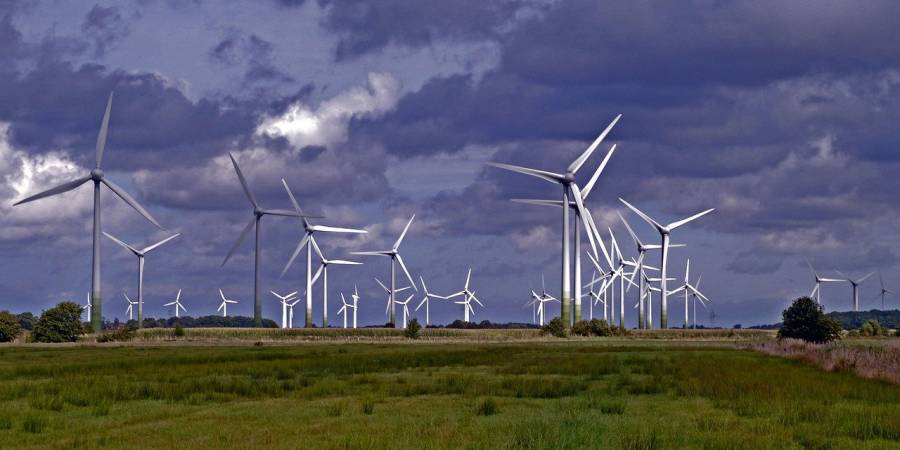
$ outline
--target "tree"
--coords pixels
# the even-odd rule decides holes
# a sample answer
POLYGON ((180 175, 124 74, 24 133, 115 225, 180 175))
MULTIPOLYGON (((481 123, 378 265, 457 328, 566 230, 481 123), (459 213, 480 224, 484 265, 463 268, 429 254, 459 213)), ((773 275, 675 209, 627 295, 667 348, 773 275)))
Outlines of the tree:
POLYGON ((62 302, 56 306, 45 311, 34 325, 33 337, 36 342, 47 342, 51 343, 66 342, 75 342, 79 335, 83 334, 83 328, 81 323, 82 307, 74 302, 62 302))
POLYGON ((860 334, 864 336, 886 336, 888 331, 888 330, 882 327, 878 321, 873 319, 868 319, 870 320, 866 320, 860 328, 860 334))
POLYGON ((408 323, 404 333, 407 338, 414 339, 418 339, 420 330, 421 330, 421 326, 416 318, 415 318, 408 322, 408 323))
POLYGON ((561 317, 555 317, 545 325, 541 329, 541 334, 545 335, 549 334, 553 336, 561 338, 566 338, 569 334, 569 330, 561 317))
POLYGON ((823 312, 821 306, 809 297, 801 297, 794 301, 790 307, 783 311, 783 323, 778 332, 778 338, 794 338, 817 343, 826 343, 841 337, 841 328, 838 322, 826 316, 823 312))
POLYGON ((17 317, 7 311, 0 311, 0 342, 12 342, 21 331, 21 326, 17 317))

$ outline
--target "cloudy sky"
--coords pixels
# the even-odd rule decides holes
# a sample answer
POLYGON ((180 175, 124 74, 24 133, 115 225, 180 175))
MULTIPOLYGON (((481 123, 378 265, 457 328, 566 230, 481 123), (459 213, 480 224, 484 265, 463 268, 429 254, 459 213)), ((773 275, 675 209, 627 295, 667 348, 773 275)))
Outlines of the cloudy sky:
MULTIPOLYGON (((459 290, 471 266, 474 289, 487 306, 475 319, 530 321, 531 309, 522 307, 544 273, 553 292, 559 289, 559 211, 508 202, 511 197, 557 198, 560 189, 540 180, 484 166, 490 160, 561 172, 619 112, 624 117, 578 176, 585 183, 611 143, 619 147, 587 203, 601 227, 612 226, 622 247, 634 250, 615 213, 628 213, 616 199, 622 197, 665 222, 714 206, 716 212, 674 233, 688 248, 673 250, 672 272, 681 274, 687 256, 722 325, 775 322, 788 302, 813 288, 807 258, 826 275, 838 269, 854 277, 881 270, 888 287, 900 288, 897 232, 900 215, 900 39, 898 2, 772 2, 768 1, 604 2, 574 0, 430 1, 291 0, 254 2, 138 0, 114 2, 24 1, 0 0, 0 309, 39 311, 67 298, 83 302, 90 285, 91 194, 88 185, 61 196, 12 208, 14 201, 83 174, 93 165, 93 149, 107 95, 116 91, 104 169, 180 238, 146 257, 146 315, 169 315, 162 306, 180 287, 190 315, 215 312, 218 287, 242 303, 231 312, 252 314, 252 239, 222 268, 221 261, 252 213, 226 154, 234 153, 263 207, 289 207, 280 179, 289 181, 304 208, 328 217, 318 224, 367 228, 369 235, 353 238, 324 236, 319 240, 328 257, 347 258, 349 251, 388 248, 413 212, 417 217, 401 250, 412 272, 440 294, 459 290)), ((302 290, 303 264, 278 277, 301 234, 296 219, 264 217, 263 290, 302 290)), ((384 298, 372 276, 388 277, 388 260, 367 258, 360 268, 338 267, 330 273, 332 312, 339 307, 339 295, 358 283, 362 296, 360 314, 363 323, 384 323, 384 298)), ((136 259, 108 240, 102 250, 105 315, 124 317, 123 290, 136 291, 136 259)), ((103 229, 139 246, 167 236, 106 190, 102 193, 103 229)), ((850 307, 849 285, 827 285, 823 297, 827 310, 850 307)), ((461 317, 458 305, 436 303, 431 313, 441 323, 461 317)), ((878 276, 861 288, 862 308, 877 307, 878 276)), ((625 216, 647 242, 659 237, 635 215, 625 216)), ((265 296, 264 315, 279 318, 276 297, 265 296)))

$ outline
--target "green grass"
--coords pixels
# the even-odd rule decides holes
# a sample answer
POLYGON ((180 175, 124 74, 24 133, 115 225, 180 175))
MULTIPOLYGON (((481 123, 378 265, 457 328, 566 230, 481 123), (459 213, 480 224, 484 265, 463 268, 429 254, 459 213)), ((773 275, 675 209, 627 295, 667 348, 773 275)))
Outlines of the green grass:
POLYGON ((617 340, 510 343, 327 344, 294 346, 157 346, 0 347, 0 448, 231 448, 611 448, 634 449, 689 448, 708 449, 809 448, 900 449, 900 389, 895 385, 858 378, 848 373, 827 373, 803 363, 715 345, 617 340))

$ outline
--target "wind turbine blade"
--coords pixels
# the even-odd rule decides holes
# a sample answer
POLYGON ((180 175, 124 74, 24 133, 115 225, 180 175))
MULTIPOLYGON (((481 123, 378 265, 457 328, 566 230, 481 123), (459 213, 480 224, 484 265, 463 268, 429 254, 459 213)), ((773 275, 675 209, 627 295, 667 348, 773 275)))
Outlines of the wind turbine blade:
POLYGON ((655 228, 661 233, 665 228, 647 215, 620 197, 619 200, 635 213, 649 224, 655 228))
POLYGON ((375 280, 389 295, 391 291, 388 287, 387 287, 376 277, 375 276, 375 280))
POLYGON ((286 182, 284 178, 282 178, 282 182, 293 206, 296 212, 300 215, 305 229, 308 229, 310 225, 306 219, 303 215, 302 209, 300 208, 299 204, 293 195, 291 190, 286 182))
POLYGON ((669 230, 673 230, 685 224, 705 215, 715 210, 715 208, 711 208, 702 212, 701 212, 689 217, 676 222, 671 223, 667 226, 669 230))
POLYGON ((312 244, 313 249, 322 262, 326 261, 326 259, 318 246, 314 236, 310 235, 309 242, 311 246, 312 244))
POLYGON ((180 300, 180 296, 182 291, 182 289, 179 289, 176 296, 176 300, 180 300))
POLYGON ((141 253, 146 253, 151 251, 172 240, 180 236, 180 233, 177 233, 164 239, 143 249, 141 253))
POLYGON ((570 185, 578 212, 578 216, 582 221, 584 223, 585 231, 589 239, 589 244, 594 254, 597 254, 597 248, 596 243, 592 235, 592 220, 583 204, 582 195, 577 185, 573 183, 570 185))
POLYGON ((327 232, 338 233, 349 233, 362 234, 366 234, 369 232, 367 230, 347 228, 335 227, 320 225, 313 225, 309 228, 315 231, 327 232))
POLYGON ((109 96, 105 112, 101 123, 100 132, 99 130, 96 146, 96 165, 95 167, 99 169, 101 166, 106 143, 108 134, 109 121, 111 110, 111 106, 113 98, 113 92, 111 92, 109 96))
POLYGON ((415 214, 413 214, 399 237, 395 243, 393 247, 394 250, 398 249, 400 245, 412 223, 415 217, 415 214))
POLYGON ((396 254, 396 259, 403 271, 405 275, 406 275, 412 286, 416 291, 418 291, 418 287, 417 286, 404 263, 402 258, 400 254, 396 254))
MULTIPOLYGON (((584 212, 588 217, 591 228, 594 238, 597 242, 597 246, 600 247, 605 259, 608 264, 611 269, 613 267, 612 259, 609 253, 605 248, 605 244, 600 233, 596 226, 596 223, 592 217, 589 209, 585 209, 584 212)), ((599 269, 599 265, 597 265, 598 271, 605 272, 599 269)))
POLYGON ((219 289, 220 296, 223 300, 224 302, 226 299, 222 290, 223 289, 219 289))
POLYGON ((329 264, 342 265, 361 265, 364 263, 354 261, 344 260, 329 260, 328 262, 329 264))
POLYGON ((225 307, 226 303, 224 302, 221 304, 220 305, 218 309, 217 307, 217 311, 220 311, 225 307))
POLYGON ((101 233, 105 235, 105 236, 119 245, 127 249, 136 254, 140 254, 141 253, 134 248, 108 233, 104 231, 101 233))
POLYGON ((31 196, 17 202, 13 206, 18 205, 58 194, 72 190, 90 180, 91 176, 87 176, 71 181, 62 184, 47 190, 31 196))
POLYGON ((870 273, 861 278, 857 281, 858 284, 861 283, 872 276, 873 274, 874 276, 874 272, 870 272, 870 273))
POLYGON ((534 176, 553 183, 561 183, 565 181, 565 176, 560 174, 513 165, 493 162, 486 163, 491 166, 523 174, 534 176))
POLYGON ((389 251, 357 251, 351 252, 349 253, 355 255, 370 256, 391 256, 393 252, 388 250, 389 251))
POLYGON ((465 284, 465 288, 468 289, 470 281, 471 275, 471 268, 469 268, 467 274, 467 276, 465 284))
POLYGON ((325 266, 326 265, 320 265, 319 267, 312 278, 311 283, 315 284, 318 279, 321 275, 325 266))
POLYGON ((304 233, 304 236, 298 244, 289 260, 283 269, 281 273, 280 278, 284 276, 302 250, 304 246, 308 244, 307 242, 310 238, 310 233, 304 233))
POLYGON ((536 205, 542 206, 561 207, 564 203, 560 200, 553 200, 531 199, 525 199, 515 198, 509 200, 516 203, 536 205))
POLYGON ((254 196, 249 187, 241 170, 233 154, 229 152, 229 156, 233 164, 236 173, 239 179, 241 185, 246 195, 254 208, 257 209, 259 208, 258 204, 254 196))
POLYGON ((158 221, 151 216, 149 212, 145 209, 123 189, 105 177, 100 180, 104 184, 124 201, 137 211, 149 221, 161 229, 165 229, 158 221))
POLYGON ((245 227, 240 234, 237 240, 233 245, 226 256, 222 263, 223 267, 228 261, 244 240, 251 229, 255 224, 255 217, 251 217, 250 221, 245 227))
POLYGON ((587 198, 594 186, 600 175, 604 169, 615 150, 617 146, 614 144, 606 155, 598 168, 594 173, 589 181, 585 186, 583 190, 583 194, 582 198, 583 200, 587 198))
MULTIPOLYGON (((261 209, 261 213, 265 215, 285 216, 290 217, 298 217, 302 215, 296 212, 297 211, 282 209, 261 209)), ((320 218, 320 216, 315 216, 305 215, 302 217, 315 217, 320 218)))
POLYGON ((575 174, 587 160, 620 119, 622 115, 618 114, 606 128, 578 158, 570 164, 567 170, 575 174))
POLYGON ((619 217, 622 222, 635 243, 637 245, 640 247, 643 247, 643 245, 639 238, 630 226, 624 217, 617 211, 616 213, 619 217))

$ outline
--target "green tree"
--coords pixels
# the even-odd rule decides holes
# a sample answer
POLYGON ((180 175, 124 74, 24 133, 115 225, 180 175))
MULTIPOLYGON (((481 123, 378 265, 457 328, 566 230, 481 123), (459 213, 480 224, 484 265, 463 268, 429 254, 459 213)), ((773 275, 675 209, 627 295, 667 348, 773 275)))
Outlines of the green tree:
POLYGON ((794 338, 817 343, 825 343, 840 338, 841 334, 840 323, 824 315, 821 306, 809 297, 801 297, 794 301, 790 307, 783 311, 783 323, 778 332, 778 338, 794 338))
POLYGON ((62 302, 56 306, 45 311, 34 325, 33 337, 36 342, 47 342, 51 343, 66 342, 75 342, 84 331, 81 323, 82 307, 78 304, 71 302, 62 302))
POLYGON ((564 338, 568 337, 569 330, 561 317, 556 317, 549 322, 541 328, 541 334, 549 334, 556 337, 564 338))
POLYGON ((874 319, 869 319, 864 322, 860 328, 860 334, 864 336, 886 336, 888 330, 884 328, 880 325, 879 321, 874 319))
POLYGON ((17 317, 7 311, 0 311, 0 342, 10 342, 18 336, 21 331, 21 326, 17 317))
POLYGON ((404 332, 406 337, 412 339, 418 339, 421 328, 421 326, 415 318, 408 322, 407 327, 404 332))

